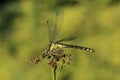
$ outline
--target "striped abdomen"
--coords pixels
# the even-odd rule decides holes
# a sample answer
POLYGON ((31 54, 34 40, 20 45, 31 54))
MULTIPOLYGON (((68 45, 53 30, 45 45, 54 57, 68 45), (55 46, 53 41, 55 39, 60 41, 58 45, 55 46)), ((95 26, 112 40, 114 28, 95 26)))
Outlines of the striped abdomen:
POLYGON ((71 48, 84 50, 88 52, 94 52, 94 50, 93 49, 81 46, 73 45, 67 44, 59 43, 57 44, 61 44, 64 48, 71 48))

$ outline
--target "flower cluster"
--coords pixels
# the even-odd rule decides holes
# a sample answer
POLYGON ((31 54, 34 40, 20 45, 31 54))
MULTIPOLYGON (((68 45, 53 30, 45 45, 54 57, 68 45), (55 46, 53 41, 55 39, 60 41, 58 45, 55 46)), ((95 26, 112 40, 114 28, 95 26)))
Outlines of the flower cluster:
POLYGON ((56 48, 54 48, 50 50, 47 49, 42 52, 42 59, 43 57, 48 64, 50 66, 54 68, 58 66, 62 67, 60 68, 62 69, 66 64, 70 64, 72 59, 71 54, 65 54, 64 50, 62 48, 58 47, 56 48))
POLYGON ((31 62, 36 63, 34 64, 38 64, 39 61, 40 63, 40 59, 36 57, 32 57, 34 58, 31 58, 31 62))

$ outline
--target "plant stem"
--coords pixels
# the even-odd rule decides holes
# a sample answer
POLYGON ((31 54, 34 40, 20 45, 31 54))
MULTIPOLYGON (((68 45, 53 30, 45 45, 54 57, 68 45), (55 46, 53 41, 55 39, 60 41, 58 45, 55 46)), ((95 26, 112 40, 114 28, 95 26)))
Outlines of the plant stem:
POLYGON ((58 66, 54 67, 53 72, 53 80, 57 80, 56 73, 57 67, 58 66))

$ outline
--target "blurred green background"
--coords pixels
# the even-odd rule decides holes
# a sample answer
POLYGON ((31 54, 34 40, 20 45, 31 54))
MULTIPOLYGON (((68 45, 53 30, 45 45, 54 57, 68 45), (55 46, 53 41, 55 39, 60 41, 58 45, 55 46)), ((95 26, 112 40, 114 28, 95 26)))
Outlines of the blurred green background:
POLYGON ((69 44, 74 44, 86 46, 95 49, 95 53, 88 53, 84 51, 69 49, 66 50, 66 53, 71 53, 73 57, 73 60, 71 65, 65 67, 63 71, 61 71, 59 78, 59 80, 120 80, 120 24, 120 0, 5 0, 0 2, 0 80, 52 80, 52 77, 51 70, 47 65, 43 63, 38 63, 40 64, 36 65, 30 62, 30 59, 34 56, 38 56, 40 55, 42 50, 48 43, 48 33, 46 25, 46 21, 49 17, 54 19, 56 11, 61 8, 64 9, 64 23, 60 30, 59 35, 57 38, 59 39, 70 36, 74 36, 78 37, 78 39, 74 41, 69 42, 69 44))

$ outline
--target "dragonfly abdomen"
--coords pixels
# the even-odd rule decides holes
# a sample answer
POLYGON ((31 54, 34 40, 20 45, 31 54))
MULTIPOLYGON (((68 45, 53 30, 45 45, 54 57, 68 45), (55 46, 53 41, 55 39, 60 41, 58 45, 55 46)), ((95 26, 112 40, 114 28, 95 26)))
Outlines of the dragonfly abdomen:
POLYGON ((71 48, 84 50, 88 52, 94 52, 94 50, 93 49, 81 46, 73 45, 60 43, 64 48, 71 48))

